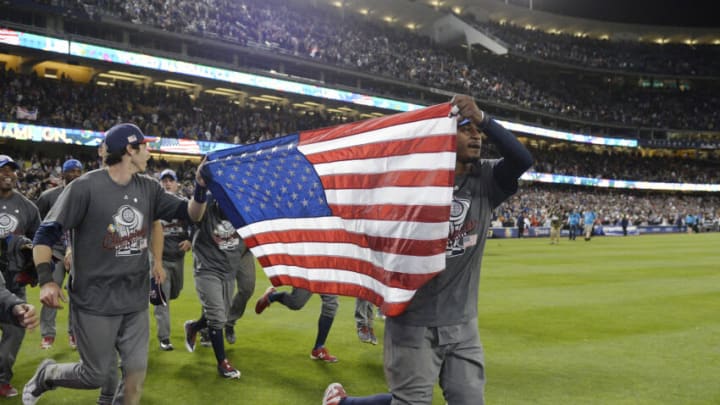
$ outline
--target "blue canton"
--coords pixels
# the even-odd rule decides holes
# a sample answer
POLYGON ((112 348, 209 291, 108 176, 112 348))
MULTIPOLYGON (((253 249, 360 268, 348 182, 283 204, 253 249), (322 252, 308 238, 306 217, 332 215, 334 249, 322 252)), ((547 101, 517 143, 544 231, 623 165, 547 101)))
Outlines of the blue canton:
POLYGON ((249 145, 222 150, 209 155, 205 175, 210 174, 212 180, 209 184, 210 189, 231 222, 237 228, 259 221, 281 218, 299 218, 329 216, 331 212, 326 200, 320 178, 312 165, 298 149, 298 134, 249 145))

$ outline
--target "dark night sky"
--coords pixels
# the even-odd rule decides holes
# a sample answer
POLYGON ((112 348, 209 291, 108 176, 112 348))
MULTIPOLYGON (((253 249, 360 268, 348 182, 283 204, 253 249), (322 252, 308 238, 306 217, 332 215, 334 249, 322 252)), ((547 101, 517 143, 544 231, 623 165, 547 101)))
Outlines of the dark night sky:
POLYGON ((720 12, 714 10, 720 7, 720 1, 703 0, 568 0, 533 0, 534 9, 559 14, 606 21, 625 23, 696 27, 720 27, 720 12))

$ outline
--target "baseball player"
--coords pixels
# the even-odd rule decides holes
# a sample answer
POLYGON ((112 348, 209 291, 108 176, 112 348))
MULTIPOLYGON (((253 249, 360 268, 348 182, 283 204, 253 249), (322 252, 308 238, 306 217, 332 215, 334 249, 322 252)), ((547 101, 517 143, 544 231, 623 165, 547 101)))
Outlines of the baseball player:
MULTIPOLYGON (((240 378, 241 374, 229 361, 226 356, 223 337, 223 329, 228 321, 228 314, 233 296, 234 284, 237 272, 249 271, 253 273, 252 279, 254 283, 254 267, 243 266, 243 257, 248 250, 244 242, 211 196, 204 216, 200 222, 196 224, 196 231, 193 238, 194 275, 196 290, 204 312, 198 321, 189 320, 185 322, 185 343, 188 351, 194 352, 197 334, 202 328, 208 328, 209 337, 217 362, 217 370, 221 377, 231 379, 240 378)), ((252 293, 254 285, 245 287, 252 293)))
POLYGON ((584 238, 585 241, 590 241, 592 236, 593 228, 596 217, 595 212, 591 209, 587 208, 583 213, 584 238))
MULTIPOLYGON (((38 209, 31 201, 15 190, 17 179, 17 172, 21 167, 10 157, 6 155, 0 155, 0 238, 5 244, 9 245, 12 238, 24 236, 31 240, 40 223, 40 217, 38 209)), ((18 394, 17 390, 10 384, 13 374, 12 369, 25 335, 25 329, 19 326, 14 322, 0 322, 0 329, 2 333, 0 340, 0 397, 12 397, 18 394)), ((26 301, 25 285, 15 281, 15 274, 10 274, 7 266, 3 266, 5 271, 3 275, 7 289, 21 300, 26 301)), ((8 255, 7 250, 3 254, 8 255)), ((3 261, 8 259, 4 256, 3 261)))
MULTIPOLYGON (((36 202, 41 218, 45 217, 56 200, 65 187, 82 174, 83 166, 81 162, 75 159, 70 159, 63 162, 62 169, 63 184, 47 190, 42 193, 36 202)), ((40 313, 40 330, 42 338, 41 345, 41 349, 50 349, 54 343, 56 335, 56 329, 55 324, 57 309, 44 306, 42 306, 40 313)), ((53 247, 53 260, 54 264, 53 275, 53 279, 58 285, 62 286, 65 278, 65 273, 69 271, 65 266, 66 245, 64 237, 57 245, 53 247)), ((76 348, 75 337, 72 331, 72 318, 68 317, 68 339, 69 343, 72 348, 76 348)))
MULTIPOLYGON (((170 221, 161 220, 164 242, 162 252, 162 265, 166 275, 165 282, 161 284, 162 293, 169 299, 164 305, 154 305, 154 315, 157 325, 157 335, 161 351, 170 351, 174 349, 170 339, 170 310, 169 301, 178 298, 184 283, 184 265, 185 253, 191 249, 191 230, 188 222, 178 219, 170 221)), ((178 181, 176 173, 169 168, 160 173, 161 183, 166 192, 180 196, 178 189, 178 181)))
POLYGON ((228 319, 225 328, 225 338, 229 344, 235 344, 236 338, 234 327, 236 323, 244 314, 248 302, 254 292, 256 282, 255 259, 250 250, 246 248, 240 259, 238 267, 239 271, 236 272, 235 277, 236 292, 231 302, 228 314, 228 319))
MULTIPOLYGON (((149 140, 136 125, 125 123, 110 128, 105 135, 106 167, 86 173, 66 186, 35 235, 33 252, 40 286, 40 301, 45 305, 58 308, 65 299, 59 285, 52 280, 51 249, 65 231, 69 231, 73 251, 84 254, 73 254, 71 270, 72 282, 68 290, 73 304, 70 308, 74 319, 74 328, 81 362, 57 364, 51 359, 44 360, 23 389, 23 404, 34 405, 45 391, 62 387, 81 389, 93 389, 105 384, 115 371, 118 353, 121 361, 122 376, 113 404, 139 404, 147 367, 149 332, 148 299, 150 286, 148 281, 149 263, 148 253, 150 228, 154 220, 180 218, 191 220, 201 218, 205 208, 205 181, 196 173, 196 193, 189 202, 165 192, 155 179, 142 174, 150 156, 147 146, 149 140)), ((154 275, 157 281, 163 283, 165 276, 160 265, 160 273, 154 275)))
POLYGON ((360 298, 356 298, 355 313, 355 318, 358 337, 362 343, 370 343, 377 346, 378 340, 374 333, 373 325, 375 316, 374 305, 369 301, 360 298))
POLYGON ((525 147, 509 132, 479 109, 470 96, 455 96, 452 102, 462 118, 458 124, 455 181, 445 270, 419 289, 404 313, 386 319, 384 339, 384 367, 390 393, 360 399, 348 397, 342 385, 335 383, 328 385, 323 398, 323 405, 352 404, 359 400, 364 404, 431 404, 434 385, 439 381, 446 402, 455 405, 484 405, 485 366, 478 328, 478 296, 482 256, 493 209, 517 191, 518 179, 532 164, 532 157, 525 147), (483 135, 493 143, 502 156, 500 159, 480 159, 483 135))
POLYGON ((36 311, 33 305, 27 303, 10 292, 6 287, 4 278, 0 274, 0 322, 5 323, 13 323, 22 328, 29 330, 36 328, 40 322, 36 311))
MULTIPOLYGON (((318 320, 318 330, 315 343, 310 354, 310 359, 333 363, 337 362, 338 358, 330 353, 325 346, 326 340, 334 320, 339 305, 339 301, 337 295, 332 295, 320 294, 322 302, 320 318, 318 320)), ((256 313, 260 314, 274 302, 278 302, 292 310, 297 310, 302 309, 312 296, 311 291, 301 288, 293 287, 290 293, 286 292, 279 292, 271 285, 257 301, 255 309, 256 313)))

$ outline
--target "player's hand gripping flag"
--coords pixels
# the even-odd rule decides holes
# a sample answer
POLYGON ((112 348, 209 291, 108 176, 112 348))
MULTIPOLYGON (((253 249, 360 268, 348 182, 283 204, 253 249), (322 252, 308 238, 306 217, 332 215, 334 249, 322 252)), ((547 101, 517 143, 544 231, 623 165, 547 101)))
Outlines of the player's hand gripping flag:
POLYGON ((456 119, 449 117, 451 105, 447 103, 414 111, 333 127, 303 132, 254 144, 236 147, 211 153, 204 169, 209 188, 274 285, 291 285, 319 293, 355 296, 371 301, 390 317, 402 313, 418 288, 444 269, 454 177, 456 142, 456 119))

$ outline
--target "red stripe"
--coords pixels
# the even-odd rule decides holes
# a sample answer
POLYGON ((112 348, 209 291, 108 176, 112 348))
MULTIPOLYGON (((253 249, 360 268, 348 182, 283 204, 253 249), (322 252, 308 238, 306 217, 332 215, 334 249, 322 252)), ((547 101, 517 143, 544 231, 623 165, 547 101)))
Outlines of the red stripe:
POLYGON ((333 127, 307 131, 303 131, 299 133, 300 145, 312 143, 321 142, 376 130, 397 125, 430 119, 446 117, 450 114, 450 103, 445 103, 413 111, 391 115, 333 127))
POLYGON ((408 170, 371 174, 350 174, 328 175, 322 176, 321 180, 324 189, 368 189, 393 186, 398 187, 423 187, 427 186, 446 187, 451 187, 454 183, 454 170, 408 170))
POLYGON ((332 204, 330 207, 334 215, 346 219, 382 220, 391 221, 407 221, 429 223, 446 222, 450 216, 450 205, 437 206, 389 205, 391 204, 375 205, 336 205, 332 204))
POLYGON ((446 239, 432 240, 418 240, 371 236, 363 234, 353 233, 342 230, 302 230, 294 231, 266 232, 248 237, 243 240, 250 249, 264 244, 283 243, 347 243, 379 252, 413 256, 430 256, 442 253, 446 248, 446 239))
MULTIPOLYGON (((268 267, 282 265, 311 269, 325 269, 323 268, 341 269, 365 275, 375 279, 385 285, 390 287, 414 290, 419 288, 428 281, 440 272, 425 274, 412 274, 387 271, 368 262, 350 258, 322 256, 309 256, 287 255, 277 254, 258 257, 258 262, 264 267, 268 267)), ((336 270, 328 270, 330 274, 336 270)))
POLYGON ((294 287, 303 288, 314 292, 320 294, 341 295, 361 298, 371 302, 380 308, 383 314, 387 316, 397 316, 404 312, 410 301, 395 303, 385 303, 383 296, 371 289, 354 284, 345 283, 314 281, 309 281, 306 279, 285 275, 270 277, 271 283, 275 286, 289 285, 294 287))
POLYGON ((361 145, 353 145, 349 147, 309 154, 304 155, 313 164, 327 163, 332 162, 387 157, 419 154, 423 153, 456 152, 456 147, 455 143, 456 137, 454 133, 452 134, 438 135, 426 137, 385 141, 380 141, 373 143, 361 145))

